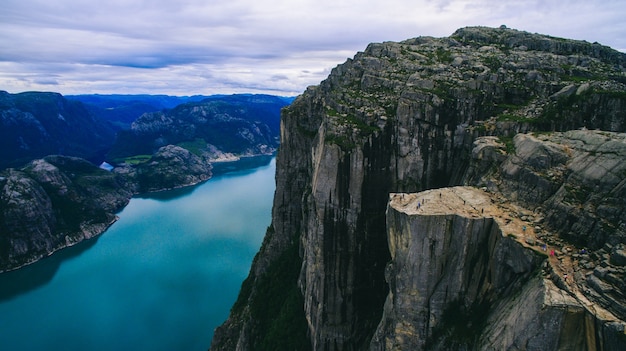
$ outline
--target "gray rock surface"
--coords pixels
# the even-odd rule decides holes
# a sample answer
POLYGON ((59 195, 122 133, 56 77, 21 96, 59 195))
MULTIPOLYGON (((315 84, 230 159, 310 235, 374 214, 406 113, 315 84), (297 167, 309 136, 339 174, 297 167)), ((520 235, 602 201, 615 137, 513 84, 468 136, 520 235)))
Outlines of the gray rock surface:
POLYGON ((626 323, 598 304, 590 302, 577 286, 576 277, 561 279, 560 268, 547 252, 538 245, 535 231, 529 229, 532 223, 517 216, 520 209, 508 201, 473 187, 454 187, 426 191, 415 194, 392 194, 387 212, 389 246, 392 258, 386 269, 386 278, 390 287, 382 318, 372 341, 371 350, 440 350, 463 349, 497 350, 518 349, 555 350, 559 349, 584 350, 590 345, 599 349, 622 349, 626 344, 619 336, 626 323))
POLYGON ((173 145, 168 145, 160 148, 157 151, 148 161, 132 166, 127 165, 114 168, 114 172, 125 175, 133 185, 135 193, 141 193, 159 191, 193 185, 209 179, 212 175, 211 171, 212 167, 210 163, 181 147, 173 145))
MULTIPOLYGON (((584 151, 584 144, 602 137, 586 131, 574 132, 550 143, 531 133, 575 130, 583 128, 619 132, 626 131, 625 55, 602 45, 532 34, 511 29, 463 28, 447 38, 421 37, 400 42, 375 43, 337 67, 319 86, 311 87, 283 111, 272 225, 275 230, 268 235, 252 267, 245 294, 239 296, 250 306, 267 297, 260 288, 284 252, 295 243, 299 245, 300 276, 287 278, 290 284, 297 279, 303 299, 302 310, 293 307, 293 314, 305 319, 312 350, 352 350, 369 348, 385 309, 389 286, 384 278, 386 265, 391 259, 387 242, 385 213, 390 193, 410 193, 462 184, 482 186, 514 201, 523 209, 518 216, 533 217, 528 230, 553 231, 553 235, 527 239, 532 243, 546 242, 556 248, 554 276, 561 276, 560 263, 566 268, 582 245, 596 248, 608 244, 602 251, 578 259, 580 271, 572 270, 578 284, 593 267, 610 263, 610 251, 622 238, 624 174, 608 160, 615 151, 608 152, 601 161, 594 157, 603 152, 584 151), (606 165, 607 170, 597 171, 595 161, 606 165), (606 193, 606 200, 600 195, 595 202, 585 199, 606 193), (595 230, 606 224, 607 230, 595 230)), ((288 323, 270 326, 244 307, 233 312, 224 327, 216 332, 212 349, 252 349, 258 340, 281 342, 262 330, 283 329, 288 323)), ((624 299, 618 294, 597 293, 598 298, 588 303, 607 305, 624 299)), ((599 281, 620 283, 619 271, 607 271, 599 281)), ((446 338, 434 338, 429 344, 444 350, 446 338)), ((611 141, 595 150, 615 150, 611 141)), ((417 316, 415 323, 421 325, 431 318, 417 316)), ((453 292, 459 294, 468 288, 462 286, 453 292)), ((446 303, 434 304, 445 312, 446 303)), ((429 328, 418 332, 427 336, 429 328)), ((376 335, 377 340, 385 340, 385 336, 376 335)))
POLYGON ((0 182, 0 256, 0 272, 15 269, 49 255, 60 249, 93 237, 101 233, 116 220, 115 212, 127 204, 133 193, 129 190, 125 179, 97 167, 82 159, 63 156, 50 156, 32 162, 20 170, 9 169, 3 172, 3 176, 0 182))

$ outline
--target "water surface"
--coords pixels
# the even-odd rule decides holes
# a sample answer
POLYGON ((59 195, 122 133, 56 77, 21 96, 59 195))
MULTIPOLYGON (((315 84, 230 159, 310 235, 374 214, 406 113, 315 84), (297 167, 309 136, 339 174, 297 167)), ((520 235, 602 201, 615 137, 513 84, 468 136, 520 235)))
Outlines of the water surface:
POLYGON ((0 275, 0 349, 5 351, 44 350, 208 350, 214 328, 225 320, 271 220, 271 206, 274 189, 275 162, 273 158, 269 164, 250 170, 233 169, 231 165, 223 167, 230 172, 216 176, 199 186, 133 198, 125 209, 119 213, 119 221, 97 238, 63 250, 50 257, 22 269, 0 275))

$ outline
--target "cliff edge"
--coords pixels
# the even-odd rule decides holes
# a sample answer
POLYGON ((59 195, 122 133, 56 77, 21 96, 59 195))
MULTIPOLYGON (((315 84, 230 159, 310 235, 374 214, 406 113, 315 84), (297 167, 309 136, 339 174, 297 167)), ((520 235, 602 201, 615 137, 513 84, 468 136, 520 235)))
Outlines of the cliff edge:
POLYGON ((390 287, 382 319, 372 341, 371 350, 469 349, 490 350, 517 349, 548 349, 605 350, 620 349, 626 346, 625 340, 620 337, 626 325, 621 319, 597 304, 592 304, 577 286, 584 285, 584 276, 568 274, 554 254, 562 248, 542 243, 534 231, 534 223, 526 216, 519 216, 524 210, 499 197, 474 187, 451 187, 410 194, 392 194, 387 212, 389 246, 392 258, 386 269, 386 278, 390 287))
MULTIPOLYGON (((506 28, 464 27, 446 38, 420 37, 398 42, 373 43, 337 68, 318 86, 310 87, 281 113, 281 147, 278 153, 272 224, 227 322, 215 332, 212 350, 283 349, 348 350, 380 349, 395 343, 398 332, 389 312, 388 296, 395 289, 389 264, 396 253, 388 242, 386 212, 390 193, 413 193, 462 185, 477 186, 523 209, 524 216, 534 218, 526 229, 537 234, 536 241, 555 247, 555 257, 547 257, 556 277, 563 277, 561 267, 584 267, 567 273, 587 282, 591 293, 583 293, 592 305, 602 307, 623 321, 624 282, 622 261, 624 249, 624 184, 622 134, 626 129, 626 55, 600 44, 546 36, 506 28), (289 296, 290 304, 275 302, 289 296)), ((495 235, 495 221, 457 218, 458 225, 482 228, 476 238, 465 243, 478 252, 468 252, 464 259, 490 269, 505 269, 502 259, 485 254, 506 244, 513 261, 492 286, 472 282, 466 275, 473 271, 444 274, 451 284, 448 297, 436 287, 435 271, 409 280, 426 284, 421 292, 434 293, 431 305, 439 311, 420 310, 407 329, 408 336, 415 328, 421 337, 410 342, 418 348, 447 349, 477 348, 498 334, 502 338, 527 339, 532 329, 518 330, 514 322, 508 331, 488 331, 503 314, 487 311, 475 322, 469 317, 487 303, 509 308, 498 296, 519 302, 537 295, 553 302, 552 283, 564 291, 558 296, 584 302, 557 279, 543 279, 541 256, 518 247, 521 241, 495 235), (487 339, 473 340, 446 337, 449 328, 439 329, 447 311, 473 324, 489 321, 479 334, 487 339), (500 243, 494 247, 471 247, 477 240, 494 240, 500 243), (517 286, 525 295, 507 295, 506 284, 517 286), (507 276, 518 267, 527 267, 516 276, 507 276)), ((454 254, 436 246, 424 248, 423 268, 432 261, 451 265, 454 254)), ((624 339, 620 327, 594 330, 611 330, 611 338, 624 339)), ((562 341, 550 340, 554 350, 562 341)), ((445 237, 447 231, 431 227, 445 237)))

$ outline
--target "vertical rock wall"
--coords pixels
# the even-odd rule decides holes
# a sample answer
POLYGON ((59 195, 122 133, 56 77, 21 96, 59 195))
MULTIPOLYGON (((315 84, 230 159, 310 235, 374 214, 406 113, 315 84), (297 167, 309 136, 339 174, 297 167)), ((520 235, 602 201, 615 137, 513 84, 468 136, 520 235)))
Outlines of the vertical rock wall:
MULTIPOLYGON (((388 288, 385 279, 385 267, 390 258, 385 223, 385 213, 389 192, 413 192, 463 183, 470 168, 472 144, 476 137, 490 135, 511 139, 516 133, 537 130, 562 130, 584 127, 623 130, 625 87, 616 77, 623 75, 625 56, 601 45, 562 40, 508 29, 464 28, 447 38, 421 37, 398 43, 389 42, 373 44, 333 70, 326 80, 305 92, 283 111, 280 149, 277 164, 277 186, 273 214, 273 232, 269 234, 252 268, 245 291, 239 298, 253 304, 257 283, 289 243, 298 242, 301 272, 297 280, 303 299, 303 313, 311 347, 316 350, 348 350, 367 349, 382 315, 388 288), (581 75, 589 82, 579 84, 581 75)), ((224 349, 222 334, 248 341, 238 349, 254 348, 255 329, 240 327, 254 325, 256 317, 246 314, 245 309, 233 311, 225 327, 216 333, 213 349, 224 349)), ((456 276, 449 297, 437 297, 443 301, 455 301, 469 312, 477 294, 495 292, 494 287, 473 286, 466 277, 456 276)), ((475 245, 486 246, 489 222, 476 226, 475 245)), ((433 334, 436 323, 421 317, 433 334)), ((485 162, 480 173, 495 167, 493 163, 485 162)), ((490 260, 471 254, 465 260, 490 260)), ((441 320, 445 316, 441 311, 434 315, 441 320)), ((483 263, 479 267, 495 268, 483 263)), ((454 225, 469 226, 461 221, 454 225)))
POLYGON ((445 346, 456 348, 464 344, 472 344, 472 334, 478 334, 481 328, 480 320, 485 318, 490 311, 491 304, 503 295, 510 294, 536 271, 542 259, 531 250, 525 249, 511 238, 504 236, 498 223, 492 216, 498 212, 488 194, 474 188, 446 188, 415 194, 393 194, 387 212, 387 223, 388 237, 392 260, 385 273, 391 290, 387 298, 384 315, 372 344, 373 350, 422 350, 442 338, 450 342, 445 346), (441 336, 442 330, 449 334, 441 336))
POLYGON ((588 305, 585 299, 564 287, 565 282, 552 275, 547 253, 527 244, 535 235, 528 228, 529 223, 516 218, 510 207, 501 207, 499 199, 479 189, 467 187, 455 187, 427 191, 415 194, 392 194, 387 211, 388 237, 392 259, 386 270, 386 278, 390 287, 382 318, 372 341, 370 350, 616 350, 626 347, 626 339, 621 336, 624 326, 616 317, 588 305))

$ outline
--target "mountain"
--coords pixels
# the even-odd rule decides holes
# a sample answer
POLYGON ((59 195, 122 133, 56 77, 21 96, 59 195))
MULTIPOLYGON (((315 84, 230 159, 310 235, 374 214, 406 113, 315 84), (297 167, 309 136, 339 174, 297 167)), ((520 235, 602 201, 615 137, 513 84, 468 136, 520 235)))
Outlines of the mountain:
POLYGON ((172 109, 144 114, 133 123, 130 130, 119 132, 116 140, 107 158, 110 163, 119 164, 129 157, 140 155, 151 155, 159 148, 170 144, 184 147, 209 160, 233 159, 237 157, 274 153, 279 143, 280 109, 289 104, 287 99, 266 95, 232 95, 210 97, 201 101, 182 104, 172 109))
POLYGON ((133 164, 124 163, 124 165, 114 168, 113 172, 125 176, 130 188, 136 193, 143 193, 160 191, 188 186, 197 184, 208 179, 212 176, 212 164, 188 150, 179 146, 171 145, 167 145, 160 148, 152 155, 144 161, 133 164))
POLYGON ((183 104, 173 109, 144 114, 129 131, 120 131, 117 141, 110 153, 122 157, 111 161, 116 165, 110 172, 100 169, 86 160, 76 157, 46 154, 53 151, 71 155, 79 141, 82 147, 97 147, 99 156, 110 150, 107 148, 100 150, 98 142, 102 131, 111 127, 89 114, 81 102, 68 100, 56 93, 28 93, 12 95, 4 93, 2 97, 4 134, 6 145, 17 139, 28 153, 15 160, 12 148, 6 147, 5 163, 10 165, 28 162, 25 166, 10 168, 0 171, 0 272, 15 269, 49 255, 62 248, 93 237, 105 231, 116 219, 115 213, 125 206, 132 195, 189 186, 210 179, 214 161, 232 161, 240 157, 273 154, 278 146, 280 109, 289 103, 290 99, 261 95, 212 96, 203 102, 183 104), (37 153, 32 152, 36 142, 42 144, 37 153), (38 134, 28 128, 32 125, 38 134))
POLYGON ((30 92, 15 94, 0 91, 0 169, 8 167, 21 166, 34 159, 39 158, 52 154, 60 154, 84 158, 99 163, 113 143, 115 136, 115 129, 107 122, 90 113, 82 103, 69 100, 56 93, 30 92))
MULTIPOLYGON (((66 95, 67 100, 81 101, 89 111, 95 115, 105 120, 109 121, 120 129, 129 129, 132 123, 138 118, 145 113, 155 112, 173 108, 181 104, 193 102, 199 102, 207 99, 212 100, 238 100, 241 102, 255 95, 247 94, 225 95, 220 94, 205 96, 201 95, 185 96, 154 95, 142 94, 131 95, 115 94, 103 95, 105 94, 84 94, 80 95, 66 95)), ((289 104, 293 101, 294 97, 275 97, 289 104)))
POLYGON ((600 44, 529 33, 505 28, 465 27, 444 38, 420 37, 400 42, 373 43, 337 68, 318 86, 310 87, 282 112, 281 146, 278 152, 272 223, 227 321, 215 331, 210 350, 368 350, 500 350, 504 349, 579 350, 625 350, 626 302, 626 169, 626 55, 600 44))
POLYGON ((117 219, 115 213, 127 204, 133 194, 129 187, 125 178, 114 173, 103 170, 80 158, 64 156, 48 156, 42 159, 34 160, 21 169, 8 169, 0 173, 0 249, 0 272, 17 268, 47 256, 60 249, 93 237, 101 233, 117 219))
POLYGON ((112 123, 120 129, 129 129, 131 124, 144 113, 160 111, 164 109, 170 109, 184 103, 203 100, 208 97, 199 95, 189 96, 150 95, 144 94, 132 95, 112 94, 108 95, 96 94, 85 94, 81 95, 66 95, 67 100, 73 100, 82 102, 90 112, 99 117, 112 123))

